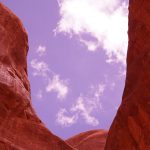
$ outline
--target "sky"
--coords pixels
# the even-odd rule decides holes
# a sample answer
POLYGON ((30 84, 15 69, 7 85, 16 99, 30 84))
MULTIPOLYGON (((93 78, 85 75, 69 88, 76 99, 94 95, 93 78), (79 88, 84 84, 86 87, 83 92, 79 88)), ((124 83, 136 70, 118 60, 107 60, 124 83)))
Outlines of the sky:
POLYGON ((64 139, 66 139, 81 132, 94 129, 104 129, 108 130, 120 104, 124 87, 126 67, 126 58, 128 38, 127 34, 128 24, 128 0, 43 0, 0 0, 9 8, 21 19, 28 34, 29 40, 28 67, 28 74, 31 86, 31 90, 32 104, 36 112, 47 128, 55 134, 64 139))

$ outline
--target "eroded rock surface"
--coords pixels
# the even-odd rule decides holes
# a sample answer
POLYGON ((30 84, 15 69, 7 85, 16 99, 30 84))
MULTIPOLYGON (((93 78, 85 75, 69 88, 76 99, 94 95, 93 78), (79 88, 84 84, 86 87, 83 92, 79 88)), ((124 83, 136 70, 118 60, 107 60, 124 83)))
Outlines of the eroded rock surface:
POLYGON ((47 130, 42 122, 39 120, 31 106, 30 87, 27 74, 27 68, 26 59, 28 48, 28 40, 27 35, 19 19, 9 10, 0 3, 0 150, 74 150, 68 144, 47 130))
POLYGON ((91 130, 93 131, 89 131, 81 133, 73 137, 68 139, 67 141, 66 139, 66 142, 73 146, 75 148, 79 150, 104 150, 104 148, 106 140, 107 135, 107 131, 101 130, 91 130))
POLYGON ((122 101, 122 103, 119 109, 111 127, 109 132, 105 150, 150 150, 150 0, 129 0, 129 29, 128 33, 129 37, 129 42, 127 60, 127 72, 126 83, 122 101))

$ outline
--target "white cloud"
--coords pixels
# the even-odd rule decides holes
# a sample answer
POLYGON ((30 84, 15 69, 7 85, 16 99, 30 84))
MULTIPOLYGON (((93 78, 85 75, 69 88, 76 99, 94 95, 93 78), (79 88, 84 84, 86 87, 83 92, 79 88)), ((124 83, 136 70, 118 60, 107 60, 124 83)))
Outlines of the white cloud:
POLYGON ((60 109, 60 110, 57 115, 56 118, 57 116, 56 122, 62 126, 64 127, 68 127, 76 123, 77 117, 76 115, 70 116, 68 116, 66 115, 67 111, 66 109, 60 109))
POLYGON ((94 126, 97 126, 99 123, 98 118, 97 120, 94 116, 90 115, 97 109, 98 110, 102 109, 102 105, 100 99, 101 101, 101 96, 102 96, 105 89, 105 85, 104 84, 100 84, 96 86, 91 86, 90 89, 89 93, 85 96, 82 95, 78 97, 76 102, 71 109, 72 112, 75 112, 81 115, 87 124, 94 126))
MULTIPOLYGON (((68 121, 69 119, 74 120, 74 122, 72 123, 71 121, 71 125, 77 122, 81 117, 85 122, 85 123, 89 125, 96 126, 99 124, 99 120, 92 114, 97 110, 99 110, 103 109, 102 106, 100 99, 101 101, 101 96, 102 96, 105 89, 105 85, 104 84, 100 84, 96 86, 92 86, 91 85, 90 90, 87 94, 88 95, 82 95, 82 94, 77 98, 75 102, 69 110, 68 113, 72 114, 72 116, 68 118, 67 116, 68 121)), ((66 109, 61 109, 58 114, 62 114, 63 112, 63 114, 67 112, 66 109)), ((58 123, 58 115, 57 116, 57 123, 61 124, 62 125, 66 126, 65 124, 59 121, 58 123)), ((64 119, 63 120, 64 122, 64 119)))
POLYGON ((40 57, 44 55, 45 55, 46 51, 46 46, 39 45, 36 51, 37 53, 40 57))
POLYGON ((93 111, 93 106, 91 106, 87 104, 86 103, 84 98, 83 97, 79 97, 76 102, 76 103, 71 109, 71 111, 77 113, 77 114, 82 116, 86 123, 93 126, 97 126, 99 123, 98 119, 94 118, 96 117, 91 116, 91 112, 93 111))
POLYGON ((48 64, 43 61, 38 61, 37 59, 33 59, 32 61, 31 59, 31 66, 34 70, 33 71, 33 76, 41 76, 46 77, 48 73, 50 70, 48 66, 48 64))
POLYGON ((69 88, 68 87, 68 82, 65 80, 61 80, 59 76, 60 75, 54 75, 52 79, 49 79, 49 82, 46 88, 47 93, 48 92, 52 92, 53 91, 57 93, 57 98, 62 99, 66 98, 66 97, 68 93, 69 88))
POLYGON ((114 83, 113 81, 110 85, 110 89, 113 90, 114 90, 114 89, 116 85, 115 81, 114 83))
POLYGON ((125 63, 125 59, 127 50, 127 43, 128 39, 127 35, 128 23, 128 19, 127 15, 128 11, 127 7, 127 3, 123 2, 119 0, 104 0, 106 1, 100 0, 59 0, 60 14, 61 18, 56 29, 56 32, 61 32, 66 33, 71 36, 75 35, 79 35, 79 40, 85 45, 86 45, 89 51, 94 51, 101 47, 104 49, 108 58, 107 62, 120 62, 125 63), (83 37, 85 33, 92 37, 94 38, 89 40, 88 40, 83 37))
MULTIPOLYGON (((46 92, 56 92, 57 94, 57 98, 63 100, 61 99, 65 99, 69 91, 68 82, 68 80, 66 80, 60 79, 60 76, 50 69, 47 63, 43 61, 39 61, 38 59, 33 59, 31 62, 31 66, 33 69, 33 76, 41 76, 44 80, 48 81, 45 83, 49 82, 48 83, 45 88, 46 92)), ((43 95, 42 94, 40 91, 37 95, 38 99, 39 98, 43 95)))
POLYGON ((91 86, 91 92, 94 93, 95 100, 96 98, 98 102, 99 101, 101 96, 102 96, 105 89, 105 85, 104 84, 100 84, 96 86, 91 86))
POLYGON ((82 43, 87 47, 89 51, 93 52, 96 51, 97 47, 99 46, 97 42, 92 41, 88 41, 81 38, 80 41, 82 43))
POLYGON ((39 90, 36 95, 37 99, 41 99, 43 96, 42 90, 39 90))

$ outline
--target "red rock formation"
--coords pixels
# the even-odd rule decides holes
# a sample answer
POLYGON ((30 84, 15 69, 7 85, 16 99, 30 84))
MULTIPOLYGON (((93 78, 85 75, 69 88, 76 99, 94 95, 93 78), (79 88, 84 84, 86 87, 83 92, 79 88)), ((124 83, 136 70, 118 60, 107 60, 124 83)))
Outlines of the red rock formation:
POLYGON ((84 132, 77 135, 73 137, 68 139, 67 141, 66 139, 66 142, 73 146, 75 148, 79 150, 104 150, 105 143, 107 135, 107 132, 103 130, 94 130, 92 131, 84 132))
POLYGON ((26 59, 28 48, 28 42, 27 35, 19 19, 9 10, 0 3, 0 150, 74 150, 62 140, 47 130, 43 124, 38 118, 32 108, 31 103, 30 91, 30 87, 27 75, 27 68, 26 59))
POLYGON ((150 150, 150 0, 129 0, 129 29, 128 33, 129 39, 128 51, 127 60, 127 72, 126 83, 122 103, 119 109, 111 127, 109 132, 105 150, 150 150))

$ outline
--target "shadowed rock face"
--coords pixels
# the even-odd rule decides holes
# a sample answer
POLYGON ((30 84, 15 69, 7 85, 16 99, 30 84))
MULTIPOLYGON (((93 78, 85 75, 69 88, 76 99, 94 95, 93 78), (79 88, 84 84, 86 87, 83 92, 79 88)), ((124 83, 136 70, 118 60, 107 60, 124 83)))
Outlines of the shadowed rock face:
POLYGON ((109 132, 105 150, 150 150, 150 0, 129 0, 129 29, 128 33, 129 37, 128 53, 127 58, 127 72, 126 83, 122 101, 122 103, 119 109, 111 127, 109 132))
POLYGON ((79 150, 104 150, 104 148, 106 140, 107 135, 107 131, 101 130, 91 130, 93 131, 89 131, 81 133, 75 136, 70 138, 67 140, 65 141, 74 147, 75 148, 79 150))
POLYGON ((0 3, 0 150, 74 150, 62 140, 48 131, 38 118, 32 108, 30 101, 31 101, 30 92, 30 87, 27 75, 27 68, 26 59, 28 48, 28 42, 27 35, 19 19, 9 10, 0 3))

